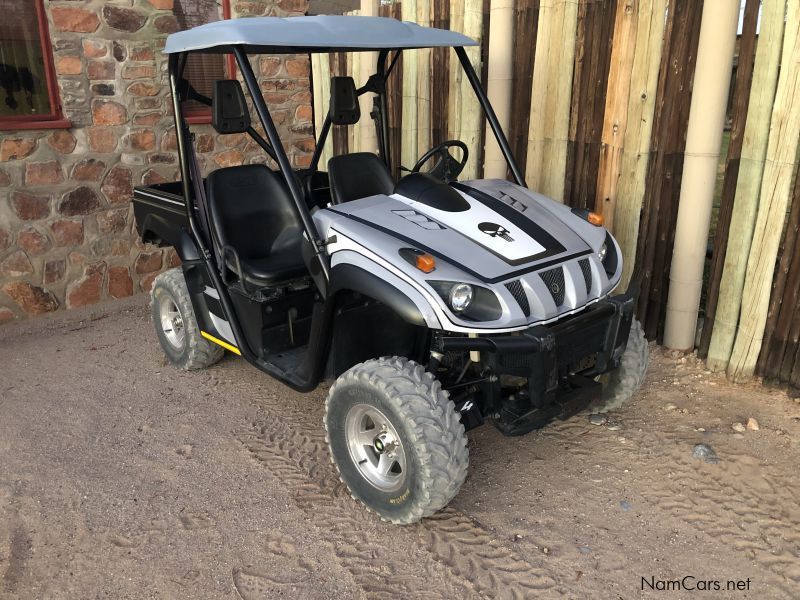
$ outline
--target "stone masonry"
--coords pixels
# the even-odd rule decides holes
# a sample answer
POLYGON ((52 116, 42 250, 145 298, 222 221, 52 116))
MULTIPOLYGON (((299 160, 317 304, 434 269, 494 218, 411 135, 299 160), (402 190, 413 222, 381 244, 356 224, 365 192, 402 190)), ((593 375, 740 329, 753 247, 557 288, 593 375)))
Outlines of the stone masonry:
MULTIPOLYGON (((141 244, 137 238, 131 203, 133 186, 178 180, 176 142, 166 78, 167 57, 161 53, 167 35, 178 28, 171 0, 45 0, 62 106, 72 128, 34 131, 0 131, 0 323, 148 291, 157 273, 180 263, 174 251, 141 244)), ((261 56, 252 62, 290 158, 296 166, 308 166, 313 148, 313 131, 308 57, 304 56, 261 56)), ((209 125, 196 126, 198 151, 205 173, 217 168, 266 160, 262 150, 245 135, 218 136, 209 125)), ((306 0, 230 0, 232 17, 303 14, 308 6, 306 0)))

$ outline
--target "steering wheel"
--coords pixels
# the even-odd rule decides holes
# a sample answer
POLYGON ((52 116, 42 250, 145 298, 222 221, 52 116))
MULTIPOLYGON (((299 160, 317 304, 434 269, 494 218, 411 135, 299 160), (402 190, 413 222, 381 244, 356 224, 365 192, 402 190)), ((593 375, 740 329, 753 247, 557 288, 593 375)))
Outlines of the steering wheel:
POLYGON ((411 171, 412 173, 416 173, 420 172, 422 166, 432 158, 437 157, 437 160, 427 174, 448 183, 455 180, 465 167, 469 156, 469 152, 465 143, 459 140, 447 140, 435 146, 425 153, 416 163, 411 171), (455 158, 448 150, 452 147, 456 147, 462 150, 462 157, 460 161, 455 158))

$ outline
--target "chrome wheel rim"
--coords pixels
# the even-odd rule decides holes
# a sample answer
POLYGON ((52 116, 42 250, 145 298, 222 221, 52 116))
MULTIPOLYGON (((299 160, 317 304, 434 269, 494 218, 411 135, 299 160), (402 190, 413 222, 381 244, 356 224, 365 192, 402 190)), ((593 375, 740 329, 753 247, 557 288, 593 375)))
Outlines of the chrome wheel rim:
POLYGON ((160 301, 159 313, 162 330, 167 341, 174 349, 179 350, 183 349, 185 342, 185 331, 182 316, 179 309, 174 301, 171 297, 164 295, 160 301))
POLYGON ((358 404, 350 408, 345 419, 345 436, 351 458, 361 474, 371 485, 384 492, 395 492, 402 487, 406 478, 407 461, 402 442, 396 430, 385 414, 372 405, 358 404))

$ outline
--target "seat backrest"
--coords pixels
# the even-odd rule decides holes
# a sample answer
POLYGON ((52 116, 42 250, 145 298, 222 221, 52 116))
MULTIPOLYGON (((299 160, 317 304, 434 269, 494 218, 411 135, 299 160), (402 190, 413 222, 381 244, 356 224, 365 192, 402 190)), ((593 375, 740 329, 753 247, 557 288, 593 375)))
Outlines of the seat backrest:
POLYGON ((210 217, 217 241, 222 246, 233 246, 242 260, 262 258, 292 243, 302 232, 302 226, 289 190, 281 176, 262 165, 244 165, 219 169, 208 175, 206 184, 210 217))
POLYGON ((333 204, 339 204, 352 200, 380 194, 393 194, 395 184, 387 166, 377 155, 367 152, 362 152, 335 156, 328 161, 328 170, 333 204))

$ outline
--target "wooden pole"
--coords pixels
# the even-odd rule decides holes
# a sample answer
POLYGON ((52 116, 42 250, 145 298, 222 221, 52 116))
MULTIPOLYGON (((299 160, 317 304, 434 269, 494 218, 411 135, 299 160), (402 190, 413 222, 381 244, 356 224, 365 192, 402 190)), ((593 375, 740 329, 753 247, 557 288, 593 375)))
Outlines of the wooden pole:
POLYGON ((695 66, 702 14, 697 8, 697 0, 669 0, 656 101, 650 145, 651 157, 646 178, 646 192, 641 215, 640 231, 637 242, 637 269, 642 274, 637 309, 647 337, 657 340, 661 337, 669 283, 669 262, 671 258, 677 212, 687 127, 691 101, 691 87, 695 66))
MULTIPOLYGON (((320 132, 326 117, 330 96, 330 62, 328 53, 312 53, 313 102, 315 131, 320 132)), ((321 170, 327 170, 327 163, 333 154, 333 136, 330 130, 320 156, 320 166, 321 170)))
MULTIPOLYGON (((437 48, 432 51, 431 120, 431 145, 440 143, 448 139, 448 127, 449 117, 448 113, 449 91, 449 61, 451 50, 447 48, 437 48)), ((439 28, 450 29, 450 4, 445 0, 433 0, 433 26, 439 28)))
MULTIPOLYGON (((625 109, 625 129, 622 135, 622 148, 618 169, 618 175, 614 175, 614 163, 609 160, 605 166, 610 172, 603 176, 610 186, 616 181, 613 224, 615 237, 621 248, 623 257, 623 272, 620 289, 627 289, 634 268, 639 230, 640 216, 644 199, 650 152, 650 146, 665 23, 664 17, 667 0, 638 0, 632 6, 632 15, 636 22, 634 36, 632 61, 630 65, 630 78, 625 109)), ((612 70, 617 60, 612 53, 612 70)), ((610 114, 606 120, 614 119, 614 114, 610 114)), ((616 29, 614 35, 616 45, 617 35, 616 29)), ((617 89, 615 94, 622 91, 617 89)))
POLYGON ((532 87, 532 79, 538 27, 539 5, 539 0, 515 0, 515 19, 513 35, 514 43, 514 54, 511 113, 513 117, 510 121, 508 137, 512 150, 519 166, 524 173, 527 161, 528 134, 530 118, 530 102, 532 87))
POLYGON ((694 347, 697 319, 702 287, 709 228, 716 184, 720 150, 729 94, 740 6, 732 2, 704 2, 689 118, 671 266, 663 344, 669 348, 689 351, 694 347))
POLYGON ((531 100, 526 176, 528 186, 556 200, 563 201, 569 126, 570 107, 575 51, 575 37, 577 25, 577 3, 572 0, 554 0, 540 6, 531 100))
MULTIPOLYGON (((462 80, 464 76, 463 71, 451 51, 449 55, 449 83, 448 106, 448 139, 460 139, 461 127, 461 98, 462 80)), ((464 32, 464 7, 465 0, 452 0, 450 4, 450 29, 453 31, 464 32)))
POLYGON ((784 225, 800 135, 800 76, 800 0, 789 0, 780 71, 770 128, 770 135, 751 252, 748 258, 739 327, 727 371, 729 377, 734 381, 745 381, 753 375, 762 343, 768 308, 769 297, 780 239, 784 225))
MULTIPOLYGON (((418 110, 417 97, 419 52, 415 50, 408 50, 403 53, 402 76, 402 121, 403 125, 401 139, 401 164, 407 168, 411 168, 415 163, 418 157, 418 110)), ((415 21, 417 17, 417 0, 403 0, 400 5, 401 11, 401 17, 403 21, 415 21)))
MULTIPOLYGON (((431 49, 420 49, 414 52, 418 53, 417 62, 417 121, 418 125, 417 136, 417 158, 431 148, 431 83, 432 56, 431 49)), ((416 18, 417 23, 427 27, 431 26, 432 16, 431 0, 416 0, 417 7, 416 18)))
MULTIPOLYGON (((509 132, 514 56, 513 38, 514 0, 492 0, 489 24, 488 85, 487 93, 501 126, 505 132, 509 132)), ((508 168, 499 146, 487 123, 485 130, 485 145, 484 178, 505 178, 508 168)))
POLYGON ((618 4, 615 16, 610 71, 609 72, 603 127, 601 138, 601 151, 597 182, 597 197, 599 202, 595 209, 603 215, 606 228, 613 232, 617 193, 625 136, 627 130, 629 97, 631 88, 632 68, 635 56, 639 15, 637 0, 625 0, 618 4))
POLYGON ((799 345, 797 335, 791 337, 793 320, 800 311, 800 177, 796 177, 791 211, 781 252, 781 257, 771 294, 769 312, 765 329, 764 342, 757 364, 757 372, 767 378, 789 381, 790 373, 784 373, 783 366, 788 357, 795 357, 799 345))
MULTIPOLYGON (((462 179, 473 179, 478 177, 482 160, 481 135, 481 107, 468 79, 462 75, 460 82, 460 135, 459 139, 463 141, 469 149, 470 158, 461 176, 462 179)), ((463 33, 480 43, 482 36, 483 8, 483 0, 464 0, 464 22, 463 33)), ((481 73, 481 45, 464 48, 466 53, 473 67, 477 73, 481 73)), ((455 69, 462 71, 460 65, 454 64, 455 69)))
POLYGON ((745 277, 745 270, 752 240, 767 149, 771 115, 777 86, 785 24, 786 0, 766 0, 763 5, 759 38, 757 49, 738 177, 728 237, 733 242, 728 244, 719 289, 719 297, 711 340, 708 351, 707 366, 711 371, 721 371, 727 368, 736 335, 745 277))
MULTIPOLYGON (((378 149, 375 125, 370 116, 375 95, 367 92, 359 97, 361 116, 358 127, 359 137, 358 147, 360 151, 377 153, 378 149)), ((358 80, 358 85, 364 85, 370 76, 375 73, 378 55, 374 52, 357 53, 358 70, 354 75, 358 80)), ((379 0, 361 0, 359 15, 367 16, 379 16, 379 0)))
MULTIPOLYGON (((394 68, 387 81, 387 93, 389 132, 389 143, 390 165, 393 176, 398 180, 403 173, 399 170, 401 154, 401 135, 403 127, 402 116, 402 66, 404 59, 402 54, 398 57, 394 68)), ((400 6, 399 2, 390 4, 380 4, 379 9, 380 16, 388 17, 397 19, 401 19, 400 6)))
POLYGON ((564 193, 564 202, 572 207, 596 210, 597 198, 597 183, 602 141, 602 136, 611 61, 617 0, 584 0, 578 3, 578 17, 576 34, 574 67, 568 135, 564 193))
POLYGON ((742 31, 740 38, 738 62, 732 102, 730 136, 725 167, 725 172, 714 239, 703 325, 698 351, 698 357, 707 358, 719 298, 719 288, 727 250, 728 238, 738 176, 750 95, 757 36, 757 27, 761 4, 760 0, 747 0, 744 12, 742 31))

